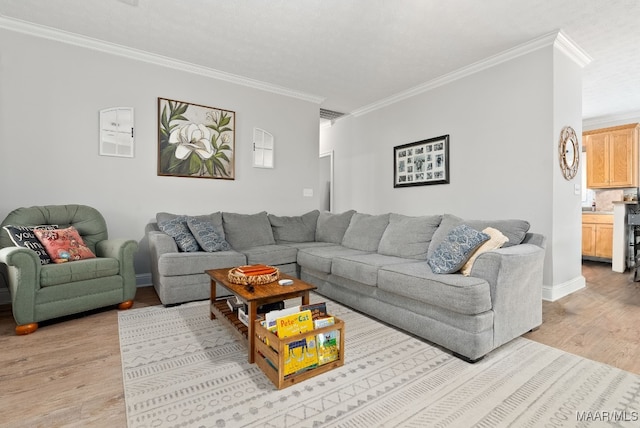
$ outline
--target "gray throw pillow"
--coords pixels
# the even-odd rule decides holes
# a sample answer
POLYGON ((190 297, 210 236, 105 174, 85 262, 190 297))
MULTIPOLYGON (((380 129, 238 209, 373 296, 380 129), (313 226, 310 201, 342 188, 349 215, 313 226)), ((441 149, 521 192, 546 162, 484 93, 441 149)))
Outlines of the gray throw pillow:
POLYGON ((351 217, 355 214, 355 210, 350 210, 339 214, 335 214, 330 212, 321 212, 318 218, 315 237, 316 242, 326 242, 338 244, 341 244, 345 233, 350 223, 351 217))
POLYGON ((351 218, 349 225, 344 234, 342 245, 346 247, 363 251, 376 252, 378 248, 381 238, 387 227, 389 220, 389 214, 373 215, 359 213, 355 213, 351 218))
POLYGON ((210 221, 201 220, 195 217, 187 217, 187 224, 189 229, 202 249, 207 252, 227 251, 232 249, 231 247, 225 239, 222 225, 217 225, 210 221))
POLYGON ((382 236, 378 249, 378 253, 386 255, 419 260, 426 260, 430 242, 442 219, 442 215, 437 215, 413 217, 392 213, 390 213, 389 223, 382 236))
POLYGON ((499 220, 466 220, 450 214, 444 214, 440 225, 434 234, 429 249, 429 255, 432 255, 436 248, 445 238, 450 231, 455 227, 461 224, 465 224, 477 230, 483 230, 489 226, 498 230, 510 240, 504 244, 504 247, 519 245, 524 239, 530 227, 530 223, 524 220, 513 219, 499 220))
POLYGON ((272 229, 274 237, 277 243, 298 242, 311 242, 315 241, 315 235, 318 217, 320 213, 318 210, 314 210, 300 216, 277 216, 270 213, 268 216, 272 229))
POLYGON ((249 248, 275 244, 275 241, 267 212, 264 211, 256 214, 242 214, 223 212, 223 224, 226 241, 236 250, 243 250, 249 248))
POLYGON ((191 232, 187 224, 187 216, 181 215, 183 216, 177 216, 171 219, 159 221, 158 226, 161 230, 174 239, 179 249, 184 252, 196 252, 200 250, 199 244, 191 232))
POLYGON ((463 224, 453 228, 448 234, 444 241, 440 243, 434 252, 427 261, 433 272, 437 274, 441 274, 454 273, 460 269, 472 255, 475 250, 483 243, 490 239, 489 235, 463 224))

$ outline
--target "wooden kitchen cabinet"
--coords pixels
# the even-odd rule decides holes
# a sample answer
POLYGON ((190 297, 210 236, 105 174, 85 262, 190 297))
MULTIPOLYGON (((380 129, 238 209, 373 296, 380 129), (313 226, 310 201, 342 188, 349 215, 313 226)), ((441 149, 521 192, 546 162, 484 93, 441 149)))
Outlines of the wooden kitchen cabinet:
POLYGON ((583 132, 583 143, 586 149, 587 159, 587 188, 621 188, 638 187, 638 140, 640 125, 635 123, 632 124, 583 132))
POLYGON ((592 257, 608 259, 612 259, 613 249, 613 214, 582 214, 582 257, 592 257))

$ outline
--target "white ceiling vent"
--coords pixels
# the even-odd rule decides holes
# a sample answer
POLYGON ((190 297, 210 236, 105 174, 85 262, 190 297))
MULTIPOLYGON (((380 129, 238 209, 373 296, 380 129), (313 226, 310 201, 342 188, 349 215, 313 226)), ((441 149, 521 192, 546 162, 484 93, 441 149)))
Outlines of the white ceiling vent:
POLYGON ((338 112, 320 108, 320 118, 332 121, 340 117, 345 115, 345 113, 338 112))

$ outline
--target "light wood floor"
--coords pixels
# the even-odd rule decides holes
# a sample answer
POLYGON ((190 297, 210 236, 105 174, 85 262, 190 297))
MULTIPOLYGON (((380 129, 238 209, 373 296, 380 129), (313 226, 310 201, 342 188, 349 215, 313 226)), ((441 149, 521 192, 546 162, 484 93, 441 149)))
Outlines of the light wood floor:
MULTIPOLYGON (((117 309, 110 308, 42 325, 34 334, 19 337, 14 335, 15 326, 10 305, 0 305, 0 427, 125 427, 126 423, 117 321, 117 309)), ((609 265, 593 262, 584 262, 583 274, 587 280, 587 288, 554 302, 543 302, 543 324, 540 329, 525 336, 530 339, 639 374, 640 367, 640 283, 632 282, 629 274, 612 273, 609 265)), ((160 304, 159 300, 152 287, 138 289, 134 308, 160 304)))

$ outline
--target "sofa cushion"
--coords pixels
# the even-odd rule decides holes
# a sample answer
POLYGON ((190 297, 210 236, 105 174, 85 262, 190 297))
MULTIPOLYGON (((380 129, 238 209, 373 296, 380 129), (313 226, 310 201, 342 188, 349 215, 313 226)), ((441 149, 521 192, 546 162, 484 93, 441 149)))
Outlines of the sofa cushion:
POLYGON ((40 264, 43 265, 51 263, 51 259, 38 239, 33 232, 35 228, 49 229, 50 230, 59 228, 57 225, 24 226, 19 226, 7 225, 2 227, 7 233, 13 243, 17 246, 30 249, 36 252, 40 260, 40 264))
POLYGON ((320 213, 318 210, 314 210, 300 216, 277 216, 270 213, 268 216, 276 243, 307 242, 315 241, 315 235, 318 217, 320 213))
POLYGON ((215 212, 210 214, 206 214, 194 216, 189 215, 175 214, 164 212, 160 212, 156 214, 156 222, 158 223, 169 220, 174 219, 177 217, 183 217, 195 218, 199 220, 206 221, 213 223, 214 225, 222 227, 222 212, 215 212))
POLYGON ((221 220, 219 224, 217 224, 209 220, 202 220, 196 217, 187 217, 187 224, 189 229, 201 248, 206 252, 227 251, 232 249, 230 245, 224 238, 224 232, 221 220))
POLYGON ((355 212, 353 209, 339 214, 335 214, 330 212, 321 212, 318 217, 315 237, 316 241, 323 242, 327 242, 337 244, 341 244, 345 233, 350 223, 351 218, 355 212))
POLYGON ((113 276, 119 274, 119 263, 117 259, 111 258, 90 258, 76 261, 72 263, 50 264, 43 266, 40 272, 40 286, 45 287, 74 282, 113 276))
POLYGON ((485 252, 500 248, 508 241, 508 238, 504 235, 498 230, 490 227, 486 227, 482 232, 489 235, 490 239, 482 244, 472 255, 463 266, 460 271, 464 276, 469 276, 474 262, 477 257, 481 254, 485 252))
POLYGON ((482 279, 473 277, 466 277, 460 274, 442 275, 433 273, 427 263, 421 262, 412 262, 403 264, 397 264, 381 267, 378 273, 378 288, 393 293, 463 314, 473 315, 482 313, 492 308, 489 282, 482 279))
POLYGON ((224 212, 222 213, 225 236, 228 243, 236 250, 241 250, 253 247, 276 244, 266 210, 255 214, 241 214, 224 212))
POLYGON ((275 245, 258 246, 240 251, 247 257, 247 264, 256 264, 279 265, 291 263, 296 263, 298 248, 288 246, 275 244, 275 245))
POLYGON ((331 269, 332 274, 358 282, 370 286, 377 286, 378 273, 379 267, 395 264, 407 263, 407 259, 374 253, 372 254, 362 254, 336 257, 332 260, 331 269))
POLYGON ((84 243, 78 231, 73 226, 63 229, 48 229, 38 228, 34 229, 34 233, 45 249, 51 260, 55 263, 62 263, 86 259, 95 258, 95 254, 84 243))
POLYGON ((349 225, 344 234, 342 242, 343 246, 364 251, 373 252, 377 251, 382 236, 389 222, 389 214, 373 215, 358 213, 354 213, 350 221, 349 225))
POLYGON ((465 224, 474 229, 478 230, 482 230, 488 227, 492 227, 498 230, 506 236, 509 240, 503 247, 518 245, 523 241, 526 234, 530 227, 529 221, 515 219, 499 220, 465 220, 459 217, 449 214, 445 214, 438 229, 434 234, 429 249, 429 257, 437 247, 444 239, 451 229, 461 224, 465 224))
POLYGON ((187 216, 183 215, 175 216, 169 219, 158 220, 158 227, 165 233, 174 239, 180 251, 187 252, 195 252, 200 250, 200 246, 188 227, 187 220, 187 216))
POLYGON ((419 260, 426 260, 430 242, 442 219, 442 215, 437 215, 414 217, 391 213, 389 219, 389 223, 381 238, 378 250, 379 254, 419 260))
POLYGON ((201 251, 197 252, 179 253, 167 253, 160 256, 158 260, 158 273, 163 276, 171 277, 185 275, 204 274, 205 270, 228 267, 233 267, 246 264, 246 257, 240 253, 232 250, 230 251, 222 251, 210 253, 201 251))
POLYGON ((428 259, 428 263, 434 273, 443 274, 457 272, 471 256, 473 253, 481 244, 490 239, 489 235, 478 231, 464 224, 454 227, 428 259))
POLYGON ((301 267, 305 267, 324 273, 331 273, 331 269, 332 261, 335 257, 357 255, 358 254, 366 254, 366 252, 337 245, 327 245, 329 246, 311 247, 298 250, 297 262, 301 267))

